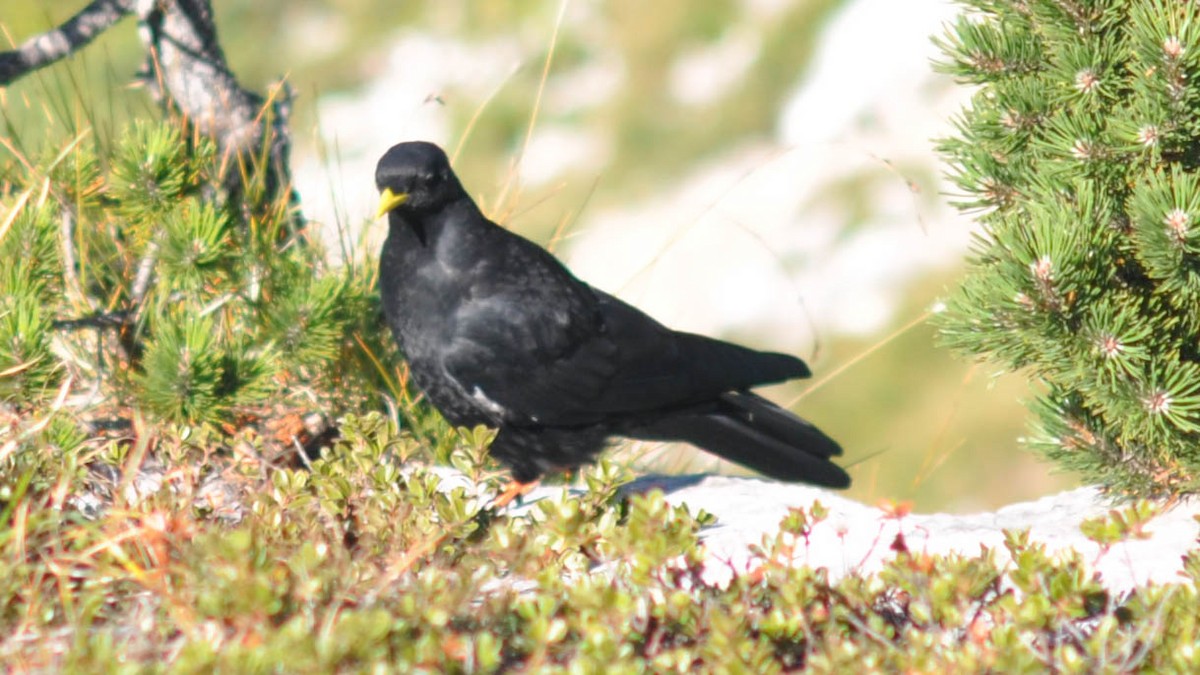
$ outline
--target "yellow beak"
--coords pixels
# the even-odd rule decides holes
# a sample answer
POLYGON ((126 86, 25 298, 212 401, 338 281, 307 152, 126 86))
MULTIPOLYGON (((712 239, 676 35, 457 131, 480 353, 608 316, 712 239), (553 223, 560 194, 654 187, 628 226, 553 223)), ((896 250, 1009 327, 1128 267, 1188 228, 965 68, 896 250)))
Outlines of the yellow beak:
POLYGON ((408 193, 395 193, 389 188, 385 188, 382 192, 376 216, 377 219, 406 202, 409 196, 408 193))

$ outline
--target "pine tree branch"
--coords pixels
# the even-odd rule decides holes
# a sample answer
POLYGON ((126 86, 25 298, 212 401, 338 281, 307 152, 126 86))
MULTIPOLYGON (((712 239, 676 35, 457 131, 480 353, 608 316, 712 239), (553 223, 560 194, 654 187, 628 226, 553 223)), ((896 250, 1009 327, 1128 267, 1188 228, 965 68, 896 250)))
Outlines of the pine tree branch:
POLYGON ((56 62, 72 54, 88 44, 99 34, 133 11, 135 0, 95 0, 59 27, 28 39, 17 49, 0 53, 0 86, 6 86, 28 73, 56 62))
MULTIPOLYGON (((211 0, 96 0, 59 27, 25 41, 18 49, 0 53, 0 86, 5 86, 37 69, 57 62, 81 49, 127 14, 135 14, 139 21, 139 33, 148 56, 140 76, 155 100, 174 108, 203 134, 216 140, 224 165, 224 186, 235 200, 245 194, 244 178, 261 174, 267 200, 284 193, 296 202, 290 186, 290 88, 282 86, 268 99, 242 87, 229 67, 217 36, 211 0)), ((297 229, 302 220, 297 214, 297 229)))
POLYGON ((137 0, 136 12, 139 19, 139 34, 147 51, 147 60, 140 75, 155 99, 173 106, 202 133, 216 140, 222 158, 225 186, 235 194, 243 190, 242 177, 263 170, 267 196, 271 197, 290 189, 290 133, 288 128, 291 100, 289 88, 281 87, 280 94, 268 100, 242 87, 229 67, 218 41, 211 0, 137 0), (255 166, 260 157, 267 162, 265 166, 255 166))

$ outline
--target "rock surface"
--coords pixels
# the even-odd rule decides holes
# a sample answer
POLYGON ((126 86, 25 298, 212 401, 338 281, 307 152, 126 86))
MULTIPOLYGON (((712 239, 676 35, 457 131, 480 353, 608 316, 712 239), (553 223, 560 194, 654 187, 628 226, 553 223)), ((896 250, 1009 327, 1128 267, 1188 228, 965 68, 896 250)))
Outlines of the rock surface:
MULTIPOLYGON (((815 526, 808 547, 798 546, 795 563, 827 568, 832 581, 847 574, 876 572, 897 553, 891 547, 899 533, 909 551, 939 554, 977 555, 983 546, 995 549, 1001 564, 1008 558, 1003 544, 1005 530, 1029 530, 1031 541, 1044 544, 1051 553, 1076 550, 1108 589, 1119 594, 1141 584, 1179 582, 1183 556, 1198 545, 1200 500, 1185 500, 1165 508, 1145 528, 1149 538, 1116 543, 1106 551, 1083 535, 1079 524, 1120 507, 1089 486, 1028 502, 1012 504, 992 512, 961 515, 912 513, 897 518, 876 507, 864 505, 819 488, 754 479, 722 476, 647 476, 627 485, 626 492, 638 493, 660 488, 671 505, 686 505, 693 514, 702 509, 716 516, 718 523, 701 533, 709 557, 706 575, 711 582, 724 583, 734 572, 746 571, 751 564, 749 547, 778 532, 780 522, 794 506, 808 508, 817 500, 829 510, 828 518, 815 526)), ((520 509, 530 508, 538 499, 557 497, 565 487, 540 487, 526 497, 520 509)))

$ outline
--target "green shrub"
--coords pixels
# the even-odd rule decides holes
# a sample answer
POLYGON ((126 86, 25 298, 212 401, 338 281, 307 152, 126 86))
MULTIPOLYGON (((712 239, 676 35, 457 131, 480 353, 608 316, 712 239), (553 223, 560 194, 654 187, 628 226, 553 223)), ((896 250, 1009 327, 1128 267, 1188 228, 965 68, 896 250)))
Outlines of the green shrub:
POLYGON ((1111 490, 1138 494, 1187 493, 1200 487, 1200 202, 1197 153, 1200 142, 1200 5, 1180 0, 964 0, 965 12, 939 42, 946 58, 940 67, 978 90, 957 121, 957 135, 940 143, 962 195, 960 207, 974 211, 983 230, 974 242, 968 277, 950 299, 940 327, 945 343, 1012 369, 1024 369, 1046 386, 1032 406, 1038 427, 1027 443, 1052 460, 1111 490))
POLYGON ((151 421, 182 423, 221 422, 283 402, 314 410, 316 400, 330 403, 321 409, 334 415, 378 397, 380 375, 391 371, 373 364, 363 348, 374 349, 389 363, 395 362, 377 322, 370 277, 361 263, 327 269, 320 247, 300 236, 286 236, 293 215, 288 204, 226 204, 215 186, 218 160, 209 141, 184 138, 173 124, 137 122, 108 149, 88 144, 85 135, 42 163, 15 164, 0 186, 0 211, 5 215, 0 254, 7 263, 0 275, 0 399, 26 411, 49 400, 67 375, 74 378, 75 391, 91 385, 106 394, 98 404, 117 415, 122 401, 149 414, 151 421))

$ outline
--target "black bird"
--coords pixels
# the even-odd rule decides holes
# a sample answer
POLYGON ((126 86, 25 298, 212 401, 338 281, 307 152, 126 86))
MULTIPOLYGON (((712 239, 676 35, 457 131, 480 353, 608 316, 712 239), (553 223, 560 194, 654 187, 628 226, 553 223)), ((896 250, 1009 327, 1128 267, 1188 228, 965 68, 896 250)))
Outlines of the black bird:
POLYGON ((577 279, 551 253, 488 220, 464 190, 442 149, 428 142, 406 142, 391 147, 378 162, 375 179, 382 196, 378 215, 388 214, 389 232, 380 259, 380 288, 384 312, 419 388, 448 421, 457 426, 484 425, 499 430, 490 448, 491 455, 508 466, 518 483, 531 483, 547 472, 572 469, 593 459, 611 436, 687 442, 776 479, 843 488, 851 482, 846 472, 828 459, 843 452, 838 444, 810 423, 748 390, 752 386, 811 376, 804 362, 790 355, 761 352, 698 335, 670 330, 635 308, 577 279))

